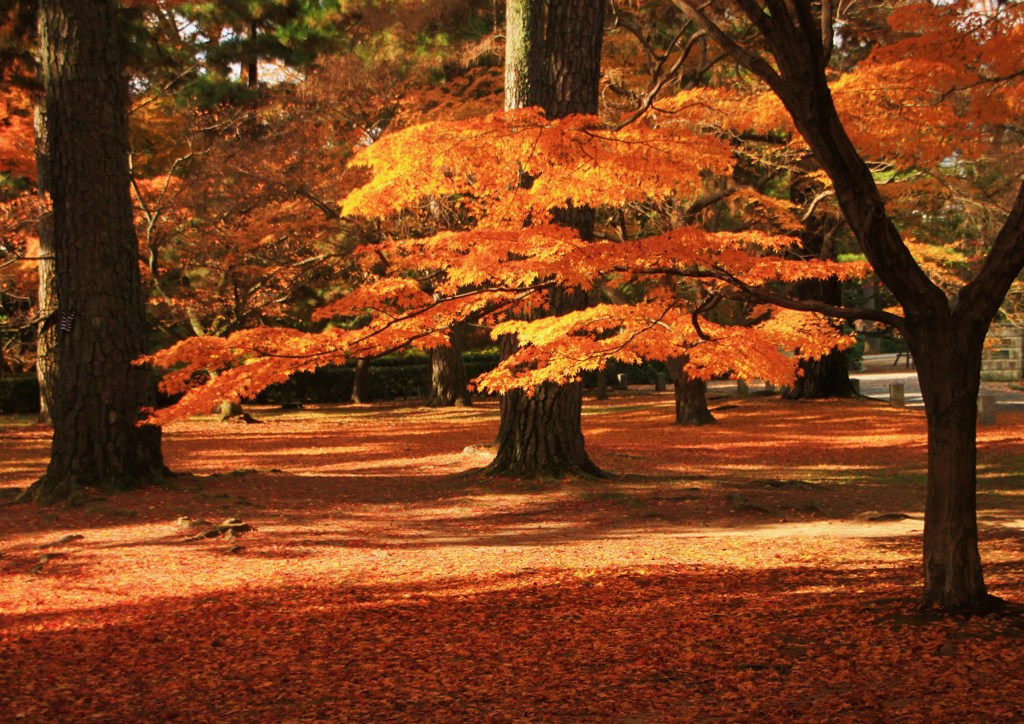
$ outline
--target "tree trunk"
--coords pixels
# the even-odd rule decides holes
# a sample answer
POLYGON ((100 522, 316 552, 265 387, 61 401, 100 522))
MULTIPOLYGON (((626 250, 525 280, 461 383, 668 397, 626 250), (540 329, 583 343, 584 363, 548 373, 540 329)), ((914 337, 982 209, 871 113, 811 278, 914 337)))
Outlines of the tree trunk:
MULTIPOLYGON (((850 378, 845 355, 842 351, 833 350, 819 360, 803 360, 800 364, 800 375, 784 396, 789 399, 819 399, 856 397, 856 391, 850 378)), ((837 306, 842 304, 842 283, 835 277, 827 279, 809 279, 798 283, 793 291, 792 295, 795 299, 821 301, 837 306)), ((820 236, 816 236, 814 245, 805 243, 805 250, 816 255, 820 255, 822 244, 820 236)))
POLYGON ((794 382, 784 396, 788 399, 822 399, 855 397, 857 393, 851 380, 845 355, 841 351, 833 350, 819 360, 803 360, 800 364, 801 375, 794 382))
POLYGON ((702 426, 716 422, 715 418, 708 409, 706 395, 707 385, 705 381, 691 378, 687 373, 685 367, 687 357, 675 357, 665 360, 666 369, 674 384, 675 406, 675 424, 691 426, 702 426))
POLYGON ((432 348, 430 354, 432 373, 431 388, 427 402, 428 407, 470 406, 472 402, 468 389, 469 380, 456 336, 453 332, 450 336, 451 345, 432 348))
POLYGON ((997 607, 1000 601, 986 593, 978 544, 978 531, 976 513, 976 425, 982 351, 987 325, 968 325, 948 314, 942 319, 934 319, 931 325, 918 325, 919 333, 908 340, 918 365, 918 374, 927 417, 928 437, 928 474, 924 534, 924 606, 952 612, 983 612, 997 607))
POLYGON ((577 473, 599 476, 605 475, 590 459, 585 449, 583 436, 580 430, 580 421, 582 398, 579 382, 565 385, 544 384, 537 387, 531 395, 522 390, 514 390, 502 395, 500 403, 501 418, 496 458, 487 468, 488 473, 516 477, 538 477, 577 473))
POLYGON ((546 3, 539 0, 506 0, 506 30, 504 107, 507 111, 539 104, 544 66, 543 52, 544 10, 546 3))
POLYGON ((238 402, 228 401, 224 401, 219 404, 218 412, 219 422, 231 422, 238 421, 250 424, 261 422, 249 414, 245 410, 242 404, 238 402))
POLYGON ((675 403, 675 420, 676 424, 691 426, 702 426, 717 421, 707 407, 706 392, 707 386, 705 380, 692 379, 685 372, 674 381, 675 403))
POLYGON ((364 404, 369 402, 369 384, 370 362, 370 358, 359 358, 356 363, 353 380, 353 385, 350 397, 350 402, 356 404, 364 404))
MULTIPOLYGON (((57 297, 53 237, 53 212, 47 211, 40 217, 38 229, 39 244, 38 279, 38 310, 40 321, 37 327, 36 360, 36 372, 40 396, 39 422, 50 424, 52 420, 52 410, 54 406, 56 374, 57 324, 57 297)), ((45 102, 41 100, 34 108, 34 135, 37 166, 37 189, 40 196, 45 198, 50 190, 48 167, 50 160, 49 143, 46 128, 45 102)), ((42 18, 40 14, 40 33, 43 33, 42 18)))
MULTIPOLYGON (((505 109, 510 110, 539 104, 552 119, 575 113, 595 114, 598 108, 601 45, 603 37, 604 0, 509 0, 506 6, 506 70, 505 109)), ((569 472, 603 475, 585 451, 581 420, 581 384, 560 385, 545 383, 529 393, 517 390, 502 395, 497 457, 486 470, 491 474, 519 476, 554 475, 569 472)), ((593 237, 594 215, 592 209, 561 209, 556 215, 557 222, 576 227, 585 240, 593 237)), ((553 290, 551 309, 556 313, 565 313, 585 302, 585 296, 569 290, 553 290)), ((503 346, 503 353, 513 348, 503 346)))
POLYGON ((596 400, 605 400, 609 398, 608 389, 608 373, 606 368, 602 368, 597 371, 596 394, 596 400))
POLYGON ((42 0, 42 49, 47 125, 51 156, 49 167, 58 304, 57 379, 52 413, 54 430, 50 461, 46 474, 22 495, 44 503, 79 499, 85 486, 119 490, 136 488, 166 473, 162 460, 159 427, 138 424, 141 409, 155 405, 155 387, 151 369, 131 364, 144 352, 145 322, 138 259, 138 248, 129 193, 127 105, 127 81, 123 74, 117 4, 111 0, 42 0))

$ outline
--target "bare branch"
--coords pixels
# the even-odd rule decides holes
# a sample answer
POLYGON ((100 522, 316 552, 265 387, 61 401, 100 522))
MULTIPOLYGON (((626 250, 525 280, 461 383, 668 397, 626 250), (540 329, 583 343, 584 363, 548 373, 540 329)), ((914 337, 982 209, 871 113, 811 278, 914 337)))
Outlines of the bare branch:
MULTIPOLYGON (((735 41, 723 30, 710 19, 705 12, 690 0, 673 0, 674 4, 688 17, 708 34, 726 52, 742 65, 763 80, 774 89, 782 87, 782 79, 770 65, 761 58, 751 53, 735 41)), ((755 9, 759 15, 764 15, 755 5, 755 9)))

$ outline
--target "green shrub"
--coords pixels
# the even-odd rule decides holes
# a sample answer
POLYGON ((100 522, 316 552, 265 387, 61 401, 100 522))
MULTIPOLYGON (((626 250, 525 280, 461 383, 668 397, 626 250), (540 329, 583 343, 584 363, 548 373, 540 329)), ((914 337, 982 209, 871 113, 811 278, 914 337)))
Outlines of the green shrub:
POLYGON ((39 391, 38 382, 34 374, 20 374, 18 375, 0 377, 0 414, 19 414, 38 413, 40 409, 39 391))

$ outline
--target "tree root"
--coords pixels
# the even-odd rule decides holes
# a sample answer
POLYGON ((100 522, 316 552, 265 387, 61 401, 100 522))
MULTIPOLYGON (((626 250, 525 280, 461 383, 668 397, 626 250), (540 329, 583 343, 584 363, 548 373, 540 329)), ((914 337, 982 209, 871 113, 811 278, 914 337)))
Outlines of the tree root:
POLYGON ((210 539, 220 537, 226 540, 234 540, 238 535, 254 530, 251 526, 240 519, 234 518, 229 518, 201 533, 185 538, 183 542, 193 542, 205 539, 210 539))

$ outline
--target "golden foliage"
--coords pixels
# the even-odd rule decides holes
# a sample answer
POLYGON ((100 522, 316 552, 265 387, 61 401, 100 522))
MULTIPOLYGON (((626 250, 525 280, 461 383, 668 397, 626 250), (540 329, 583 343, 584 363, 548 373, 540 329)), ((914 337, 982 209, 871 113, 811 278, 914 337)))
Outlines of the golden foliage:
POLYGON ((371 168, 373 180, 344 199, 343 211, 346 215, 385 216, 416 205, 423 198, 457 199, 475 214, 483 227, 514 228, 529 218, 538 223, 549 218, 551 209, 571 205, 596 207, 698 192, 704 175, 725 175, 731 170, 732 158, 728 147, 717 139, 677 130, 670 134, 640 123, 615 132, 603 128, 598 117, 573 116, 549 121, 538 108, 496 113, 462 123, 434 122, 411 127, 383 138, 359 153, 353 162, 371 168))

